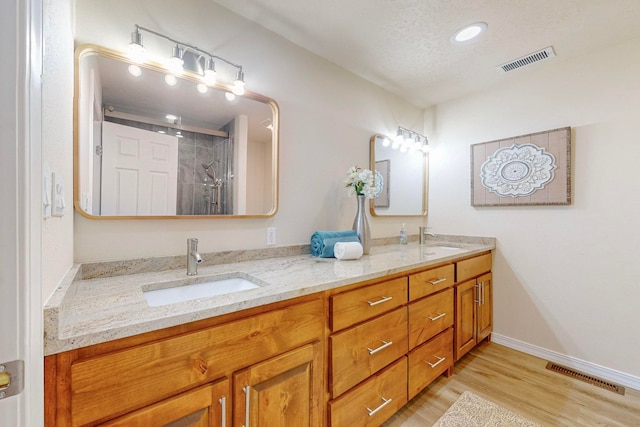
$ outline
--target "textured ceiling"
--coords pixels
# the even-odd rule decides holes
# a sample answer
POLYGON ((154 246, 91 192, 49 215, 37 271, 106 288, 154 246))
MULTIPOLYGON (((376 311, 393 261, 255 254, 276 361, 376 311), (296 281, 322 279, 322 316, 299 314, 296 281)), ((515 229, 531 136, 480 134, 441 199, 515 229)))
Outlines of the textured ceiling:
MULTIPOLYGON (((427 107, 481 90, 526 71, 522 69, 501 75, 494 67, 548 46, 553 46, 558 58, 569 58, 617 44, 629 38, 640 38, 640 0, 212 0, 217 3, 393 93, 421 107, 427 107), (449 37, 458 29, 476 21, 485 21, 489 28, 479 39, 466 45, 452 44, 449 37)), ((542 68, 548 61, 532 66, 542 68)))

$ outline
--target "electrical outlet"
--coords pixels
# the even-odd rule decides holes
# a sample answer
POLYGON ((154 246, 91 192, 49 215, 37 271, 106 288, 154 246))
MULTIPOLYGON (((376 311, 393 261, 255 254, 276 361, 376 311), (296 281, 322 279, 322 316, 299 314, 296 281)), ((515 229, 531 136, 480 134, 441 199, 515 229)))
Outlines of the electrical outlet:
POLYGON ((267 230, 266 244, 269 245, 276 245, 276 228, 274 227, 268 227, 267 230))

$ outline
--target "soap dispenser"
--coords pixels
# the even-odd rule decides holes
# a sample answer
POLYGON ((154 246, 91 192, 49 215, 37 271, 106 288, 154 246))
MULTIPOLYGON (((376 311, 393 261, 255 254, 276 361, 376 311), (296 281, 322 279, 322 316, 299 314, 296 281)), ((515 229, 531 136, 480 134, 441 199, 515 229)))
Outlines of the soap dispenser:
POLYGON ((407 224, 403 223, 400 232, 400 244, 407 244, 407 236, 406 225, 407 224))

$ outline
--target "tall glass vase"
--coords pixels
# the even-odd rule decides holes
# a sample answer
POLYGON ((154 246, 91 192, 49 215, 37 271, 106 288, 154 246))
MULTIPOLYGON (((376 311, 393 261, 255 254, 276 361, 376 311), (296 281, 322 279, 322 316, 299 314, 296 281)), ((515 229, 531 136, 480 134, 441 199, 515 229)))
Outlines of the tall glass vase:
POLYGON ((353 230, 356 231, 358 237, 362 245, 363 249, 363 254, 369 254, 370 246, 370 229, 366 213, 366 197, 363 195, 357 195, 357 211, 356 216, 354 220, 353 226, 353 230))

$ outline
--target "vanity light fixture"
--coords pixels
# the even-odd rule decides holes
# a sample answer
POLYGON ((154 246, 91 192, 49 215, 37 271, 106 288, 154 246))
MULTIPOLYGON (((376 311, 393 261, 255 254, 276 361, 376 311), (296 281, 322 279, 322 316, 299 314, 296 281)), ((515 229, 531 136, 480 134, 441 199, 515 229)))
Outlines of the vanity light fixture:
POLYGON ((455 32, 451 39, 452 43, 464 43, 472 40, 479 36, 483 32, 487 29, 487 24, 484 22, 477 22, 472 24, 471 24, 464 27, 455 32))
POLYGON ((233 93, 235 100, 235 95, 240 96, 245 93, 245 87, 244 74, 242 66, 226 59, 208 52, 190 44, 176 40, 163 34, 136 24, 134 32, 131 33, 131 42, 129 45, 132 53, 144 50, 141 31, 144 31, 173 43, 172 54, 167 63, 167 68, 174 74, 181 74, 184 69, 184 54, 188 51, 199 56, 198 61, 201 65, 199 66, 200 70, 204 69, 204 72, 197 70, 188 70, 196 73, 201 73, 203 83, 210 86, 214 85, 216 81, 216 77, 215 60, 222 62, 235 69, 236 73, 236 79, 230 89, 233 93), (204 61, 203 65, 200 61, 204 61))
POLYGON ((414 151, 422 151, 424 154, 430 151, 429 143, 427 137, 409 129, 399 126, 395 137, 391 146, 392 149, 400 149, 401 152, 414 151))

